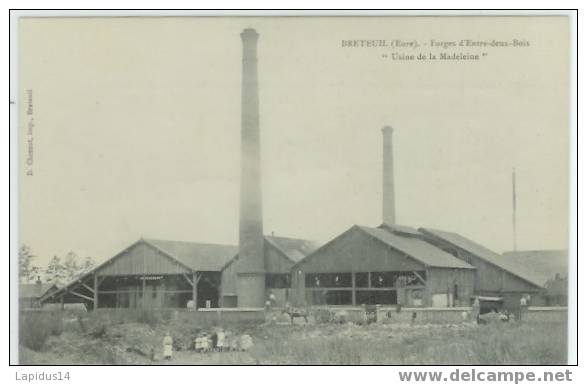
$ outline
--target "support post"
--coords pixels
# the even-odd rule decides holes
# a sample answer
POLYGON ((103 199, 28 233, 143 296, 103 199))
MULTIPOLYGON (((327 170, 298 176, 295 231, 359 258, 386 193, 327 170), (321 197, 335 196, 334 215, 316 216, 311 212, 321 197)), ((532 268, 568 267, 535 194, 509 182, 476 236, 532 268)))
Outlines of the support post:
POLYGON ((356 304, 356 273, 354 272, 352 272, 352 305, 355 306, 356 304))
POLYGON ((98 278, 97 274, 94 274, 94 309, 95 311, 98 307, 98 278))
POLYGON ((218 297, 219 295, 218 302, 218 307, 221 308, 222 308, 224 303, 223 302, 223 274, 224 273, 220 272, 220 283, 218 291, 218 297))
POLYGON ((429 307, 433 306, 432 305, 432 293, 430 289, 430 284, 433 282, 431 278, 430 271, 428 268, 425 272, 426 276, 426 282, 427 280, 424 290, 424 295, 423 302, 424 306, 429 307))
POLYGON ((192 298, 194 305, 194 310, 197 310, 198 307, 197 302, 197 290, 198 282, 199 280, 197 276, 197 272, 194 271, 193 274, 192 296, 192 298))
POLYGON ((146 300, 145 296, 146 292, 146 282, 145 275, 143 275, 142 278, 142 304, 141 304, 143 309, 147 308, 146 307, 146 300))

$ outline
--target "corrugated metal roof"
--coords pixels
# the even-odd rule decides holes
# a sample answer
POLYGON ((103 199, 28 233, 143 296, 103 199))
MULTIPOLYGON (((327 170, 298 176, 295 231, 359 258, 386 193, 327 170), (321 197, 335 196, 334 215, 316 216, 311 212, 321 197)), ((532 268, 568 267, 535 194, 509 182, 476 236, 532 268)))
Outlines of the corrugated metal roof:
POLYGON ((361 230, 392 247, 408 255, 426 265, 432 267, 455 268, 474 269, 474 267, 446 252, 428 243, 422 239, 412 236, 408 237, 404 236, 400 236, 383 228, 373 228, 362 226, 356 226, 361 230))
POLYGON ((39 298, 45 294, 50 289, 55 286, 54 284, 46 283, 42 283, 40 286, 40 290, 36 283, 30 284, 19 284, 19 298, 39 298))
POLYGON ((554 279, 557 273, 562 278, 568 277, 568 250, 528 250, 526 251, 511 251, 502 253, 504 258, 512 258, 524 264, 528 269, 533 271, 533 274, 540 278, 544 286, 549 280, 554 279))
POLYGON ((426 228, 422 228, 419 230, 441 239, 478 257, 526 281, 539 287, 543 287, 544 281, 541 275, 533 271, 522 261, 516 258, 506 257, 495 252, 475 242, 456 233, 426 228))
POLYGON ((185 265, 197 271, 220 271, 238 252, 238 246, 232 245, 211 244, 191 242, 149 239, 144 240, 158 248, 185 265))
POLYGON ((295 263, 298 262, 314 251, 319 247, 318 243, 314 241, 303 239, 269 236, 265 236, 265 240, 273 245, 285 254, 290 259, 295 263))

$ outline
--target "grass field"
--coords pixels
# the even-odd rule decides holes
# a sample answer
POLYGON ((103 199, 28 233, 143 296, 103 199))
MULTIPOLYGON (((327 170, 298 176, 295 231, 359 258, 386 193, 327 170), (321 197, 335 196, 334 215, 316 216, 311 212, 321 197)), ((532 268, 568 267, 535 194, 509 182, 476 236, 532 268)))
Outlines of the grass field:
POLYGON ((253 337, 254 346, 246 352, 197 353, 190 349, 193 337, 201 328, 168 320, 154 320, 148 317, 136 320, 106 325, 90 320, 62 320, 58 316, 36 319, 34 314, 21 322, 21 331, 24 326, 37 330, 46 329, 46 333, 39 337, 21 333, 20 364, 182 364, 324 364, 328 365, 391 364, 566 364, 566 325, 562 322, 497 323, 486 325, 476 325, 467 323, 448 325, 434 324, 379 324, 363 325, 351 324, 270 325, 244 326, 229 328, 233 333, 247 333, 253 337), (161 359, 161 341, 166 331, 170 331, 174 339, 174 356, 169 362, 161 359), (38 338, 45 338, 41 344, 38 338))

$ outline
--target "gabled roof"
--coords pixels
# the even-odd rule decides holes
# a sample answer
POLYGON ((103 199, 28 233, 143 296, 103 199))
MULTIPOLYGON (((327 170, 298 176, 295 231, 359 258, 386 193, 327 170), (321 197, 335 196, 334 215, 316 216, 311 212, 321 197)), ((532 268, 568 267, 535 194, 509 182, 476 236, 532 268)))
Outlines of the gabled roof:
POLYGON ((474 267, 446 252, 417 237, 409 236, 400 236, 395 233, 382 228, 374 228, 363 226, 356 226, 357 228, 390 247, 402 252, 425 265, 431 267, 453 268, 474 269, 474 267))
POLYGON ((35 283, 28 284, 21 283, 19 286, 19 298, 39 298, 52 289, 57 289, 57 285, 48 283, 43 283, 39 285, 35 283))
POLYGON ((456 233, 427 228, 418 229, 425 234, 441 239, 450 244, 468 252, 487 262, 512 274, 525 281, 541 288, 544 286, 544 282, 540 274, 536 274, 524 263, 516 258, 506 257, 495 252, 475 242, 456 233))
POLYGON ((504 258, 513 259, 524 264, 528 269, 533 271, 533 274, 543 282, 543 285, 550 280, 554 279, 557 274, 562 278, 568 277, 568 256, 568 250, 528 250, 524 251, 510 251, 502 253, 504 258))
POLYGON ((145 239, 145 242, 154 246, 185 265, 197 271, 220 271, 238 252, 238 246, 230 245, 212 244, 191 242, 149 239, 145 239))
POLYGON ((264 239, 278 249, 295 264, 320 247, 318 243, 314 241, 304 239, 269 236, 265 236, 264 239))

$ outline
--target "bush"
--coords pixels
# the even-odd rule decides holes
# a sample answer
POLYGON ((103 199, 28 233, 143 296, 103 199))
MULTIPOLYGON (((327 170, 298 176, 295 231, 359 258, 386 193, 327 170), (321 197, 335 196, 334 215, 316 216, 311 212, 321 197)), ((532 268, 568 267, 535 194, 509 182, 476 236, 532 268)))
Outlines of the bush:
POLYGON ((62 317, 58 314, 56 313, 52 313, 48 318, 49 327, 49 331, 50 335, 55 336, 59 336, 63 333, 64 327, 63 321, 62 317))
POLYGON ((88 345, 84 354, 87 360, 92 363, 96 363, 100 365, 124 365, 128 363, 124 353, 118 346, 114 346, 107 344, 94 343, 88 345))
POLYGON ((59 314, 49 314, 41 312, 20 312, 19 333, 19 339, 21 344, 34 351, 40 351, 43 347, 49 336, 60 336, 63 331, 63 323, 59 314))

